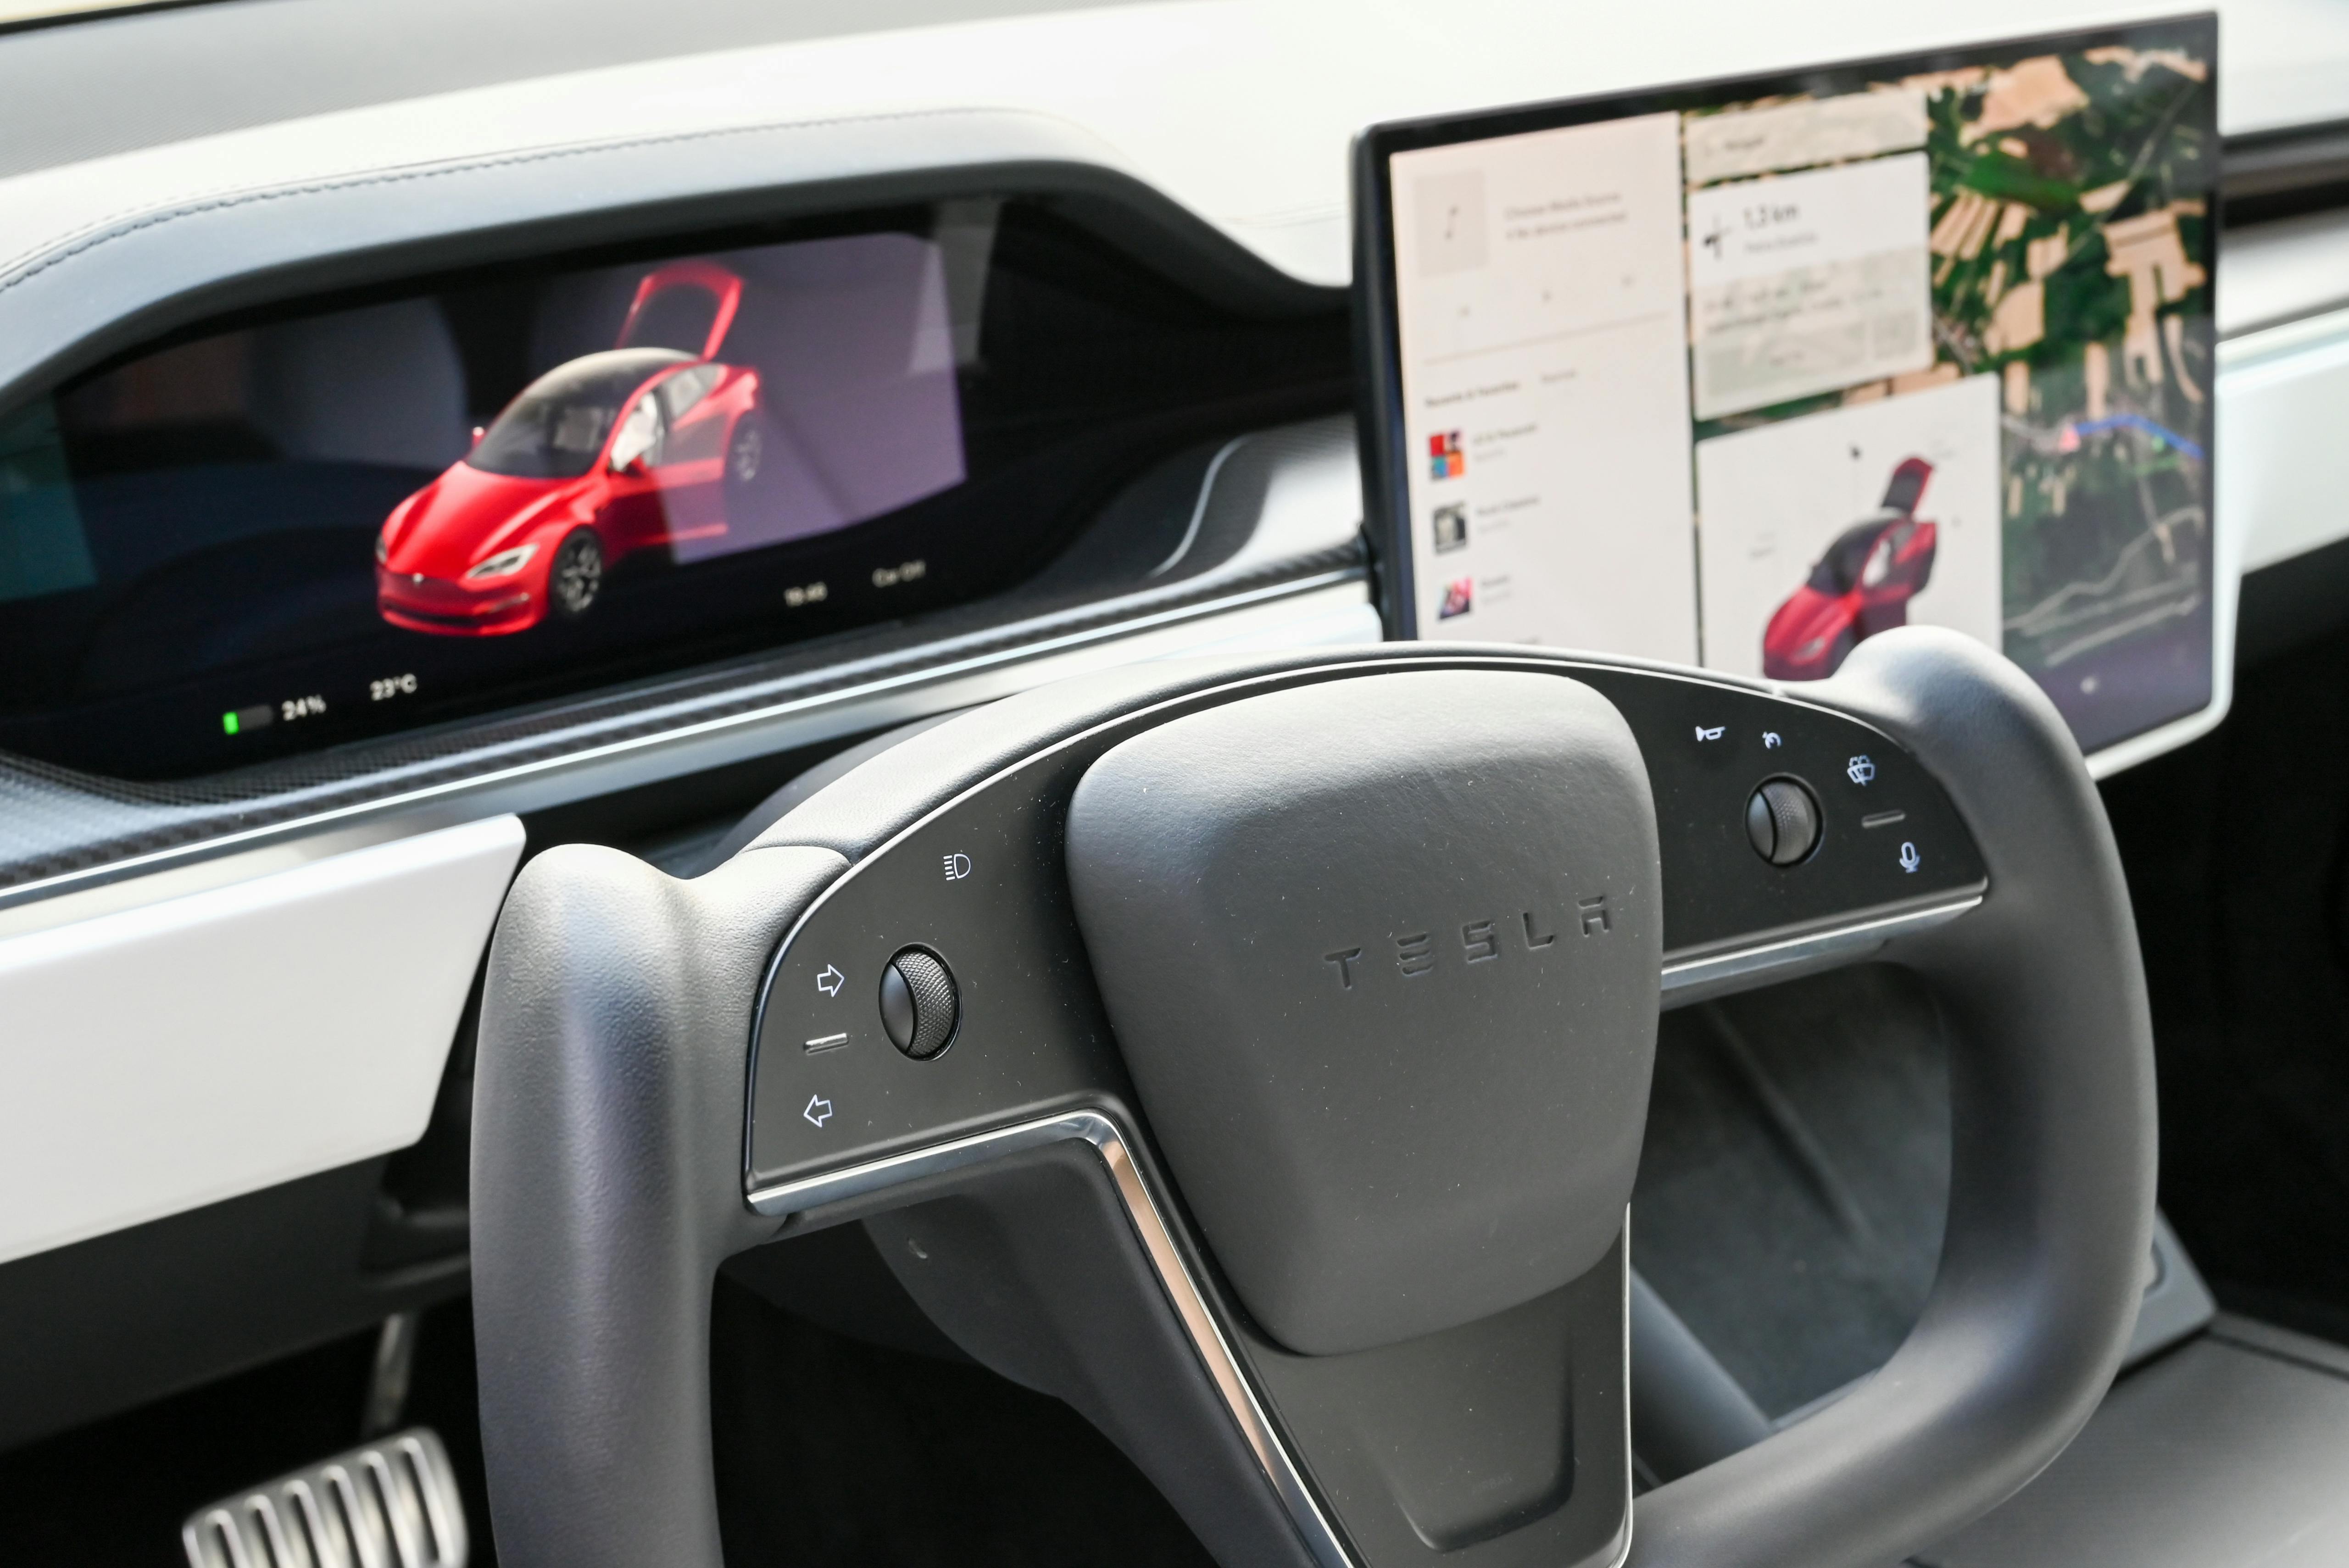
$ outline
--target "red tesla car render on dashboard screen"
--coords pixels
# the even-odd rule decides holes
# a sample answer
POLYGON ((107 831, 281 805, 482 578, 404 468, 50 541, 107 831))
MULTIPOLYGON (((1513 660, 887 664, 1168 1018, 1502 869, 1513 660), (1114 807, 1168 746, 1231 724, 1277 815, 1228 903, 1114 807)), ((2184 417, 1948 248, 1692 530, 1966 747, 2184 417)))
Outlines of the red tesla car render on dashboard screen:
POLYGON ((1937 549, 1937 524, 1913 515, 1934 469, 1929 461, 1912 456, 1896 466, 1878 513, 1841 532, 1818 560, 1806 582, 1773 614, 1764 634, 1764 667, 1767 677, 1787 680, 1820 679, 1833 675, 1860 639, 1907 623, 1909 603, 1929 583, 1937 549))
POLYGON ((471 453, 391 511, 376 542, 378 612, 387 622, 409 630, 454 636, 522 633, 552 616, 574 620, 592 608, 609 568, 639 550, 722 539, 730 531, 729 511, 761 467, 761 383, 756 370, 714 360, 740 302, 741 280, 713 263, 686 261, 656 269, 638 285, 615 348, 574 358, 533 380, 480 437, 471 453), (701 352, 648 345, 684 337, 701 352))
POLYGON ((681 343, 698 343, 700 358, 714 358, 739 313, 743 291, 743 280, 724 266, 705 260, 687 259, 667 263, 645 274, 634 294, 616 341, 616 347, 677 346, 681 343))

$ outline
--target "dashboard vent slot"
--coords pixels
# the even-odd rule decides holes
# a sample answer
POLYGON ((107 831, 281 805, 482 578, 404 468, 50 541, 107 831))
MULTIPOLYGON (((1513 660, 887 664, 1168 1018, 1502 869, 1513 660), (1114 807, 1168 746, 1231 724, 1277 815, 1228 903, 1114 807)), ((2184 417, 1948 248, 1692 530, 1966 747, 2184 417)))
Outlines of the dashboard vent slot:
POLYGON ((444 1448, 433 1431, 419 1428, 382 1439, 195 1511, 182 1527, 181 1539, 191 1568, 465 1568, 469 1547, 462 1501, 444 1448))

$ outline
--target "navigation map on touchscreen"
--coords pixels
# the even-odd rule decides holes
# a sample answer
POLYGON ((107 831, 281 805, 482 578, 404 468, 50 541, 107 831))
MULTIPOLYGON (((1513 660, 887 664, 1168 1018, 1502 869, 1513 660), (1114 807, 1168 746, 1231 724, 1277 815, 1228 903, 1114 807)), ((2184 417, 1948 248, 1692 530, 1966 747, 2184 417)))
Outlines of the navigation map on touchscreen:
POLYGON ((2213 22, 2205 17, 1803 75, 1378 129, 1363 140, 1364 209, 1392 272, 1370 281, 1391 359, 1379 445, 1419 459, 1381 462, 1404 584, 1396 617, 1419 636, 1547 643, 1682 660, 1775 679, 1824 678, 1867 636, 1909 622, 1951 626, 2002 649, 2043 684, 2090 749, 2205 707, 2211 693, 2210 401, 2216 151, 2213 22))

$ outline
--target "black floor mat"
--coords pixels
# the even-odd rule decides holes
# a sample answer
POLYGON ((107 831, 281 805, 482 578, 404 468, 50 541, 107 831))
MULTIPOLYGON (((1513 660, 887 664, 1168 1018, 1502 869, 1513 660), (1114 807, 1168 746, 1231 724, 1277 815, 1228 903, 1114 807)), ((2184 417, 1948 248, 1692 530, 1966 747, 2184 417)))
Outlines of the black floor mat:
POLYGON ((981 1367, 872 1346, 812 1326, 721 1274, 714 1315, 714 1398, 721 1520, 729 1568, 789 1564, 799 1568, 1212 1568, 1212 1560, 1158 1492, 1119 1450, 1062 1401, 1020 1387, 981 1367))
MULTIPOLYGON (((1135 1568, 1212 1568, 1212 1561, 1172 1509, 1125 1457, 1067 1406, 973 1365, 876 1346, 814 1326, 721 1277, 714 1307, 714 1418, 722 1522, 730 1568, 790 1563, 792 1568, 1080 1568, 1112 1561, 1135 1568)), ((374 1344, 372 1334, 340 1341, 0 1456, 0 1563, 151 1568, 184 1565, 178 1528, 193 1508, 355 1444, 374 1344)), ((494 1565, 478 1429, 469 1303, 457 1300, 425 1315, 404 1424, 429 1425, 443 1438, 466 1497, 476 1568, 494 1565)))
MULTIPOLYGON (((0 1455, 0 1563, 103 1568, 185 1568, 178 1531, 189 1512, 208 1502, 357 1444, 376 1339, 372 1333, 344 1339, 0 1455)), ((459 1300, 428 1312, 420 1332, 405 1424, 430 1425, 443 1437, 466 1494, 479 1568, 491 1566, 473 1394, 473 1373, 467 1304, 459 1300)))
POLYGON ((2230 720, 2209 738, 2110 779, 2103 789, 2128 877, 2146 965, 2156 1034, 2161 1124, 2161 1199, 2165 1212, 2224 1305, 2338 1339, 2349 1329, 2349 966, 2344 964, 2344 851, 2349 850, 2349 639, 2335 636, 2243 672, 2230 720))
POLYGON ((1873 965, 1667 1014, 1661 1031, 1651 1111, 1631 1216, 1632 1263, 1770 1416, 1783 1416, 1876 1368, 1899 1346, 1920 1310, 1937 1265, 1950 1177, 1946 1052, 1930 1001, 1902 971, 1873 965))

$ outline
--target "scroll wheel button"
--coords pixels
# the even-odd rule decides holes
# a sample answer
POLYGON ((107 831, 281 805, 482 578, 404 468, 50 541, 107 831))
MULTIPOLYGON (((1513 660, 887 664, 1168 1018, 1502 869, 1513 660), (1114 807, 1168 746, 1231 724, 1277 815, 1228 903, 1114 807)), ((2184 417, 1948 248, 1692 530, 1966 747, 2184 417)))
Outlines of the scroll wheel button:
POLYGON ((950 970, 936 954, 925 948, 908 947, 896 954, 885 967, 881 980, 879 1004, 884 1030, 897 1048, 914 1059, 926 1060, 939 1055, 952 1041, 958 1025, 958 990, 950 970))
POLYGON ((1792 779, 1775 779, 1763 783, 1750 797, 1746 811, 1746 828, 1754 850, 1775 866, 1790 866, 1806 858, 1818 843, 1820 820, 1818 808, 1807 789, 1792 779))

